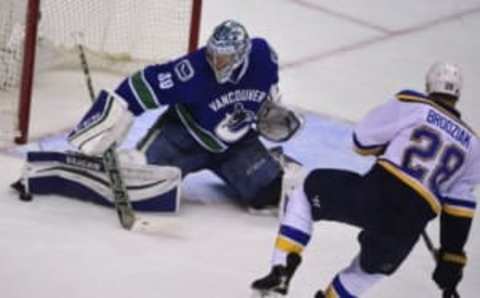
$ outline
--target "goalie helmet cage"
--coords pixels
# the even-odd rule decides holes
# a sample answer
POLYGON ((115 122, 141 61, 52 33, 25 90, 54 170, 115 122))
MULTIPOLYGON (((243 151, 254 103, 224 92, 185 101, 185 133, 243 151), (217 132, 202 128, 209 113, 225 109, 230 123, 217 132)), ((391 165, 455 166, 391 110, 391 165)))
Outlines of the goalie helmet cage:
POLYGON ((91 68, 125 75, 150 63, 158 63, 179 55, 195 50, 198 44, 202 0, 84 0, 80 1, 64 0, 0 0, 0 134, 19 144, 27 143, 28 138, 30 111, 34 78, 40 69, 49 69, 55 67, 80 69, 77 47, 80 43, 88 54, 89 62, 91 68), (54 57, 55 61, 50 62, 35 58, 41 50, 51 53, 46 57, 54 57))

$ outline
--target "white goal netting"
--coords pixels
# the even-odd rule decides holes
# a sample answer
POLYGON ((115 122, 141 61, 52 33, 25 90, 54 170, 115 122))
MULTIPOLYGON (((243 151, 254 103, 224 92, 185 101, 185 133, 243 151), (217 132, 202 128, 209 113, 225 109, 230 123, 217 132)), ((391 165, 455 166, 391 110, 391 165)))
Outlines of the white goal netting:
MULTIPOLYGON (((36 60, 34 77, 38 72, 56 68, 76 68, 80 71, 77 46, 80 42, 86 50, 91 68, 118 73, 125 74, 150 63, 160 62, 187 52, 189 47, 192 4, 193 0, 45 0, 40 2, 40 14, 36 46, 36 60)), ((5 138, 9 139, 17 133, 18 119, 18 109, 22 108, 18 103, 18 91, 21 86, 21 72, 23 61, 23 47, 26 31, 27 0, 0 0, 0 134, 5 138)))

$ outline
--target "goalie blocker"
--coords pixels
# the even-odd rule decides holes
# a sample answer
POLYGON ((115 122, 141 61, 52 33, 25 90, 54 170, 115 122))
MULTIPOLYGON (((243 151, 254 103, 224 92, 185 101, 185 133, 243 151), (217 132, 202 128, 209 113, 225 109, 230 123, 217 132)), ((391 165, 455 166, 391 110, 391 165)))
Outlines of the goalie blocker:
POLYGON ((114 144, 120 144, 129 130, 133 122, 134 115, 128 110, 127 103, 114 92, 106 90, 102 90, 97 97, 94 103, 72 132, 68 135, 68 140, 72 145, 88 155, 101 155, 114 144))
MULTIPOLYGON (((102 162, 101 158, 88 156, 76 153, 44 152, 28 152, 27 161, 21 181, 27 194, 40 195, 55 194, 92 202, 104 206, 113 207, 112 193, 109 181, 102 162)), ((138 160, 144 156, 135 151, 118 152, 122 163, 122 172, 130 197, 133 209, 140 211, 171 212, 178 211, 180 203, 180 193, 181 173, 179 169, 175 167, 150 165, 143 164, 138 160)))

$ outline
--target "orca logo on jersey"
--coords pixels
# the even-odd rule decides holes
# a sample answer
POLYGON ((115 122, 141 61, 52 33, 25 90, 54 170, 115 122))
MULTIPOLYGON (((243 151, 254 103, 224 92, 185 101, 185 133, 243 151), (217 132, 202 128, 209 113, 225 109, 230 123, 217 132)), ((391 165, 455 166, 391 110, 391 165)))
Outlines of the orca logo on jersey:
POLYGON ((190 62, 189 60, 185 59, 183 60, 182 60, 174 66, 174 70, 176 75, 180 81, 185 82, 189 80, 193 77, 195 73, 193 67, 190 62))
POLYGON ((232 143, 238 140, 242 137, 247 134, 250 129, 252 123, 255 119, 255 115, 252 111, 246 110, 242 103, 237 103, 234 105, 234 109, 232 113, 226 113, 225 118, 216 126, 215 131, 216 135, 224 141, 232 143))

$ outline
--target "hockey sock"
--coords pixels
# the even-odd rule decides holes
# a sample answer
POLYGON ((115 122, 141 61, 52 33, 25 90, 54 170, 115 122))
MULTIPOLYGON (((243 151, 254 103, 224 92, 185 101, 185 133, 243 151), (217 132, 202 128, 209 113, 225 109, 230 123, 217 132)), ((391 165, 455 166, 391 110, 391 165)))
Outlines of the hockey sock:
POLYGON ((336 275, 332 282, 327 289, 326 293, 326 297, 351 298, 360 297, 370 288, 385 277, 387 275, 381 274, 373 274, 365 273, 360 266, 359 259, 357 256, 349 266, 336 275))
POLYGON ((278 233, 272 258, 272 265, 286 265, 286 256, 290 253, 295 253, 300 254, 309 243, 313 229, 313 222, 311 214, 311 210, 309 202, 302 188, 297 188, 292 194, 288 201, 285 213, 281 220, 280 228, 278 233))

